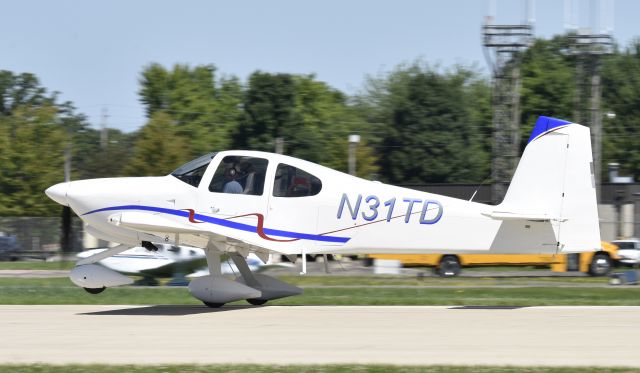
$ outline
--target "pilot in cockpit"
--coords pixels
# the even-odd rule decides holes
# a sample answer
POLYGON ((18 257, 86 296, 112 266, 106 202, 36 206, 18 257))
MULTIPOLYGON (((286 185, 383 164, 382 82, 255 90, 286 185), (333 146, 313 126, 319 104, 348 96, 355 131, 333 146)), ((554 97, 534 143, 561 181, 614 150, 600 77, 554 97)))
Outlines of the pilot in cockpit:
POLYGON ((239 194, 243 194, 243 187, 236 179, 238 176, 238 172, 234 166, 233 166, 225 170, 225 174, 224 174, 226 182, 223 189, 223 193, 239 194))

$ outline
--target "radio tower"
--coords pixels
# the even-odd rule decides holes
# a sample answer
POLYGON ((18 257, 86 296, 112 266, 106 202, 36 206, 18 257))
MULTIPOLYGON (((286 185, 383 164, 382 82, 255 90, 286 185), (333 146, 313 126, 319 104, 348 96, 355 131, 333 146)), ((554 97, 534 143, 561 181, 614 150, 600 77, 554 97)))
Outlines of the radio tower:
POLYGON ((519 127, 520 123, 520 111, 519 107, 521 82, 519 62, 522 52, 531 44, 533 36, 532 1, 525 1, 525 24, 501 25, 494 24, 495 18, 495 2, 491 1, 490 16, 485 17, 485 22, 482 28, 484 53, 492 72, 492 103, 493 113, 492 118, 493 134, 492 157, 492 202, 496 204, 500 203, 504 197, 517 163, 520 145, 519 127))
POLYGON ((606 0, 595 1, 593 0, 586 4, 578 0, 565 0, 565 28, 570 32, 571 46, 571 52, 576 58, 576 92, 574 106, 574 122, 589 126, 591 130, 593 153, 593 169, 598 200, 600 200, 602 138, 601 90, 600 68, 602 56, 613 53, 613 40, 611 34, 613 27, 613 10, 612 1, 606 0), (587 9, 586 17, 580 17, 580 5, 587 9))

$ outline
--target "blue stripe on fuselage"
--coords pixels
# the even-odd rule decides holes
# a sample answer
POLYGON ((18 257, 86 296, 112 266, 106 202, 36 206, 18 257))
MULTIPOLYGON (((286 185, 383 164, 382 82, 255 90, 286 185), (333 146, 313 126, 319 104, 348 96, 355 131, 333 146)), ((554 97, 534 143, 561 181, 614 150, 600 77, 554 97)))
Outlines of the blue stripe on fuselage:
MULTIPOLYGON (((264 228, 264 233, 270 235, 289 238, 301 239, 325 242, 331 242, 344 243, 348 242, 351 238, 345 237, 328 236, 320 235, 286 231, 268 228, 264 228)), ((135 205, 124 205, 122 206, 115 206, 98 209, 82 214, 82 216, 100 212, 123 210, 135 210, 156 212, 183 217, 189 217, 189 211, 171 209, 151 206, 135 205)), ((242 223, 195 213, 194 219, 204 222, 229 228, 253 233, 257 233, 257 227, 242 223)))

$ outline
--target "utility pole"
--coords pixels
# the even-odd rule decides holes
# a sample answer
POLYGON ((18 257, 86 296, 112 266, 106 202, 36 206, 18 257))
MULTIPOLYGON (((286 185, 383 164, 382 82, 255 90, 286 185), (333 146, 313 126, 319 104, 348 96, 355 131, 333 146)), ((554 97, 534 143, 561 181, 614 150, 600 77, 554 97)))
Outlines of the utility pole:
POLYGON ((493 110, 492 121, 493 132, 492 153, 492 202, 496 204, 500 203, 504 197, 517 163, 520 150, 520 98, 521 80, 519 63, 522 52, 531 44, 533 33, 532 1, 525 1, 525 23, 508 25, 494 25, 495 2, 491 3, 490 16, 486 17, 482 28, 485 57, 492 71, 492 106, 493 110))
POLYGON ((107 148, 108 142, 108 137, 107 120, 109 116, 108 114, 108 110, 106 107, 102 108, 101 119, 101 125, 100 142, 100 146, 103 151, 107 148))

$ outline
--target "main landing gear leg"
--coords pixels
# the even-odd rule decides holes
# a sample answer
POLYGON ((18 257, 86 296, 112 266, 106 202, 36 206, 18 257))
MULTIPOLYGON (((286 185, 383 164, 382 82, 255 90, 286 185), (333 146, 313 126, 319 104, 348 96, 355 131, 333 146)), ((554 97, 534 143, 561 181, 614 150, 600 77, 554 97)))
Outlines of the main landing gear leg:
MULTIPOLYGON (((233 253, 229 255, 240 272, 243 279, 244 284, 253 288, 259 289, 261 286, 257 279, 255 278, 248 265, 244 257, 238 253, 233 253)), ((262 305, 266 303, 269 299, 257 298, 247 299, 247 302, 253 305, 262 305)))

